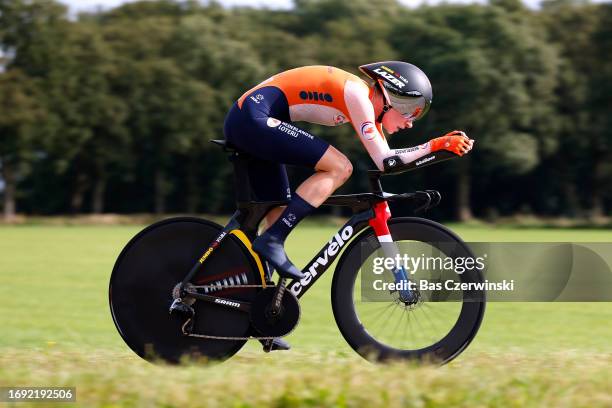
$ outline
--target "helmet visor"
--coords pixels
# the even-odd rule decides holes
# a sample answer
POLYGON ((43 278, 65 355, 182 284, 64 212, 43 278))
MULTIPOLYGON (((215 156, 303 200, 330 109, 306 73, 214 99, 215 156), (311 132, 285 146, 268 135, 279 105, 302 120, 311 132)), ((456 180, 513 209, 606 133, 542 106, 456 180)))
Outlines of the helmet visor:
POLYGON ((423 95, 407 96, 401 96, 388 92, 389 100, 391 107, 403 114, 406 119, 414 121, 423 117, 429 109, 429 103, 423 95))

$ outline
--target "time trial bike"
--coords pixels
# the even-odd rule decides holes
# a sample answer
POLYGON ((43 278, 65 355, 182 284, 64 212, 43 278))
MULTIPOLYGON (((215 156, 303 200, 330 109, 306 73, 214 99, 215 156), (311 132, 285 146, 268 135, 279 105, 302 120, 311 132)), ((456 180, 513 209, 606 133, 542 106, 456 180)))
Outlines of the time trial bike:
MULTIPOLYGON (((437 191, 431 190, 394 194, 384 192, 381 185, 381 176, 398 174, 457 156, 447 151, 437 151, 407 165, 395 157, 385 159, 385 171, 368 170, 370 192, 330 196, 324 205, 350 207, 353 215, 302 270, 306 277, 289 281, 281 276, 274 282, 265 262, 252 250, 251 243, 256 237, 260 222, 270 209, 287 203, 280 201, 255 201, 250 186, 247 166, 250 156, 221 140, 213 140, 228 153, 233 165, 237 209, 225 226, 199 217, 177 217, 163 220, 147 227, 129 241, 117 259, 110 279, 109 296, 111 314, 119 334, 133 351, 147 360, 177 363, 186 359, 200 358, 217 361, 232 357, 251 339, 259 339, 270 348, 272 339, 288 335, 300 320, 300 298, 306 294, 338 257, 331 288, 333 315, 342 336, 357 353, 371 361, 415 360, 447 363, 460 354, 477 334, 485 309, 485 292, 470 285, 451 301, 428 296, 420 289, 387 290, 375 301, 368 301, 363 285, 372 257, 380 251, 391 257, 401 252, 401 243, 415 243, 429 246, 451 259, 473 256, 468 246, 454 233, 439 223, 421 217, 391 217, 388 202, 414 206, 423 211, 438 204, 441 197, 437 191)), ((474 267, 454 277, 460 283, 483 282, 482 271, 474 267)), ((385 274, 391 283, 415 279, 400 267, 385 274)))

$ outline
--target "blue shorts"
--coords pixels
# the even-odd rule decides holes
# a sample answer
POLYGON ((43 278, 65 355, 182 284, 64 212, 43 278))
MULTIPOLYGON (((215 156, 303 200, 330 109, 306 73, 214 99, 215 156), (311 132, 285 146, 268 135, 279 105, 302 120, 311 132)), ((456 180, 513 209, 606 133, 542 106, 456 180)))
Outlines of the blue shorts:
POLYGON ((286 97, 278 88, 271 86, 257 89, 245 98, 240 109, 236 102, 227 115, 224 124, 225 139, 231 144, 248 153, 254 158, 249 164, 250 185, 257 201, 282 200, 291 199, 285 164, 313 168, 329 147, 328 143, 290 123, 289 109, 286 97))

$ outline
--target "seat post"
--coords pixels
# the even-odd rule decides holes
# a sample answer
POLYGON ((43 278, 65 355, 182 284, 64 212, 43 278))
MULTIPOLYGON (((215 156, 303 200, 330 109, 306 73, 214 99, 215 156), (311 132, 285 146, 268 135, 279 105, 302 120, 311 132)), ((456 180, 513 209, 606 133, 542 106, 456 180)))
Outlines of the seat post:
POLYGON ((232 151, 229 158, 234 168, 234 185, 236 201, 239 203, 244 202, 248 202, 252 200, 249 174, 248 169, 248 156, 245 154, 238 151, 232 151))

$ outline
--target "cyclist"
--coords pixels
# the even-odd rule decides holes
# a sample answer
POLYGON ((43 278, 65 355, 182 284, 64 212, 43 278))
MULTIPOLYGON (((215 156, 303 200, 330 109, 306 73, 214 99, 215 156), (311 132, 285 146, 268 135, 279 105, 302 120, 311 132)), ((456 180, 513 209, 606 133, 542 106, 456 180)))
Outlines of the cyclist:
MULTIPOLYGON (((454 131, 419 146, 399 149, 390 149, 382 129, 390 133, 412 127, 412 123, 426 115, 432 100, 431 85, 425 73, 414 65, 399 61, 385 61, 359 66, 360 71, 368 77, 367 82, 352 74, 332 66, 307 66, 289 70, 273 76, 243 94, 233 106, 226 117, 224 127, 225 138, 231 144, 247 152, 255 158, 249 165, 249 178, 256 200, 289 200, 288 205, 275 208, 266 215, 266 231, 253 241, 253 249, 274 267, 282 277, 300 279, 305 276, 287 257, 284 248, 286 238, 299 222, 319 206, 348 179, 352 172, 352 165, 346 156, 323 140, 291 123, 302 121, 331 126, 351 123, 376 166, 383 171, 383 160, 392 156, 401 163, 409 163, 431 152, 443 149, 462 156, 470 151, 474 142, 461 131, 454 131), (286 164, 312 168, 316 171, 291 194, 285 168, 286 164)), ((289 345, 277 338, 273 349, 288 349, 289 345)))

